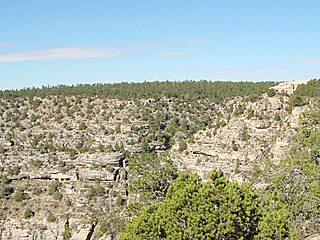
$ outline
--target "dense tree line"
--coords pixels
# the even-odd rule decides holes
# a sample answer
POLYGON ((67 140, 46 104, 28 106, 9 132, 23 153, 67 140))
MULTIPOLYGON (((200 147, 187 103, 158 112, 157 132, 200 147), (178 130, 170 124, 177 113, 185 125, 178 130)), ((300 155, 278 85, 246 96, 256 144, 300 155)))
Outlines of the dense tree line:
POLYGON ((292 95, 291 94, 289 104, 287 108, 287 109, 290 113, 294 107, 301 106, 308 104, 308 98, 319 98, 320 96, 320 78, 319 80, 315 79, 311 79, 307 84, 303 84, 299 85, 292 95))
POLYGON ((212 82, 202 80, 204 81, 162 82, 124 83, 106 84, 95 84, 91 85, 85 84, 81 84, 73 86, 60 85, 52 87, 48 86, 44 86, 41 88, 30 88, 18 90, 10 90, 0 91, 0 98, 25 97, 46 97, 51 95, 72 96, 81 96, 85 97, 102 96, 110 98, 116 98, 124 100, 135 99, 160 98, 165 97, 169 98, 192 99, 199 99, 208 98, 216 101, 220 101, 226 98, 230 98, 238 96, 248 96, 255 97, 265 92, 270 87, 276 84, 272 82, 212 82))
POLYGON ((320 97, 320 79, 311 79, 307 84, 303 84, 299 85, 294 93, 294 96, 305 97, 320 97))

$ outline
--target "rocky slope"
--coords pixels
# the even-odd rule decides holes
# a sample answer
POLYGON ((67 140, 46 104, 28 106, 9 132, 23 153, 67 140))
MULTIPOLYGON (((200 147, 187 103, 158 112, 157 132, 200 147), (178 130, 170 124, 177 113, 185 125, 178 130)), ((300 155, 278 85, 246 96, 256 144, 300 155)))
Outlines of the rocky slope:
POLYGON ((252 173, 264 167, 267 162, 278 162, 286 156, 299 123, 299 116, 302 112, 312 108, 312 104, 294 108, 291 114, 287 111, 288 97, 279 95, 272 97, 264 95, 253 103, 240 97, 218 104, 208 101, 199 100, 197 104, 187 102, 175 98, 147 99, 132 101, 121 101, 113 99, 65 97, 21 98, 1 101, 0 171, 1 179, 0 239, 113 239, 118 237, 129 217, 126 213, 126 205, 135 199, 128 190, 132 175, 126 161, 132 154, 152 150, 160 154, 168 149, 170 155, 180 170, 192 170, 205 178, 213 168, 220 169, 233 180, 241 183, 249 180, 252 173), (181 149, 181 141, 186 143, 185 149, 181 149))
POLYGON ((286 109, 286 103, 288 99, 282 96, 269 97, 265 96, 257 102, 241 103, 241 99, 236 99, 227 103, 227 107, 233 104, 234 108, 239 108, 239 105, 245 105, 245 110, 240 114, 230 117, 228 110, 222 113, 224 117, 217 120, 216 126, 201 130, 194 135, 192 140, 187 144, 187 148, 183 153, 179 152, 179 146, 177 143, 172 150, 172 155, 182 170, 184 169, 196 172, 202 177, 206 177, 212 169, 220 169, 231 179, 240 183, 247 181, 252 177, 252 172, 264 168, 265 164, 271 162, 276 163, 285 158, 287 153, 291 147, 292 140, 296 133, 295 129, 299 127, 299 115, 313 106, 310 105, 301 107, 295 107, 290 115, 286 109))

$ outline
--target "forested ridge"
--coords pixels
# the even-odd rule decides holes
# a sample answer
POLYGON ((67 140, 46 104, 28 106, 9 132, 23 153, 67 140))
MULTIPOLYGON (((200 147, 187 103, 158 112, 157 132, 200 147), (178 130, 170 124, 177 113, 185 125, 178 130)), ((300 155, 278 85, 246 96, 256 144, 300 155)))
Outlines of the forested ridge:
POLYGON ((110 98, 115 98, 123 100, 154 98, 170 97, 188 100, 191 99, 202 99, 207 98, 211 100, 220 101, 224 99, 239 96, 256 96, 262 94, 270 87, 276 84, 273 82, 226 82, 194 81, 172 82, 166 81, 168 82, 154 82, 132 83, 97 84, 81 84, 74 86, 59 85, 54 87, 44 86, 41 88, 30 88, 18 90, 6 90, 0 92, 0 98, 15 97, 42 97, 58 95, 61 96, 68 96, 97 97, 104 96, 110 98))

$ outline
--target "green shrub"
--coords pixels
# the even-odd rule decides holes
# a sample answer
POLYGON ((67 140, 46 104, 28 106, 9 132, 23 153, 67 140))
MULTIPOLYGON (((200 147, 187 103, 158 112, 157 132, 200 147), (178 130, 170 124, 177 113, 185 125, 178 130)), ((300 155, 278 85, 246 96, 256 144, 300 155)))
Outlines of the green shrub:
POLYGON ((4 175, 1 177, 1 184, 9 184, 10 182, 10 180, 6 177, 8 176, 4 175))
POLYGON ((304 97, 296 96, 294 96, 291 100, 291 102, 292 106, 296 107, 297 106, 303 106, 307 104, 308 104, 308 103, 304 97))
POLYGON ((116 202, 118 206, 122 206, 124 204, 125 200, 126 199, 123 199, 119 194, 116 200, 116 202))
POLYGON ((52 222, 56 221, 56 219, 54 215, 50 212, 49 213, 47 219, 48 222, 52 222))
POLYGON ((68 172, 68 168, 64 167, 60 167, 62 168, 59 168, 59 171, 64 174, 67 172, 68 172))
POLYGON ((121 126, 119 123, 115 128, 115 133, 120 134, 121 134, 121 126))
POLYGON ((29 218, 33 216, 34 216, 34 212, 29 208, 27 208, 24 213, 24 218, 28 219, 29 218))
POLYGON ((28 194, 24 192, 24 190, 20 188, 18 188, 15 193, 13 197, 14 201, 15 201, 19 202, 24 200, 28 198, 28 194))
POLYGON ((79 130, 81 130, 82 131, 87 129, 87 127, 85 123, 81 123, 79 126, 79 130))
POLYGON ((49 193, 49 195, 53 195, 57 190, 58 192, 58 189, 60 185, 59 181, 53 181, 55 182, 51 182, 49 185, 48 195, 49 193))
POLYGON ((40 188, 37 188, 33 190, 32 193, 34 195, 40 195, 42 191, 41 190, 40 188))
POLYGON ((13 173, 14 175, 18 175, 20 172, 20 167, 18 166, 14 166, 13 169, 13 173))
POLYGON ((105 189, 98 183, 97 182, 93 188, 92 186, 91 193, 93 196, 103 196, 105 193, 105 189))
POLYGON ((268 89, 267 92, 268 97, 274 97, 276 95, 276 91, 273 89, 268 89))
POLYGON ((280 115, 277 113, 276 112, 274 120, 276 121, 280 121, 281 119, 280 115))
POLYGON ((105 220, 103 220, 100 225, 99 231, 102 233, 106 233, 109 229, 110 231, 110 223, 109 223, 105 220))
POLYGON ((15 190, 11 187, 8 187, 4 185, 0 185, 0 199, 8 199, 13 192, 15 190))
POLYGON ((129 191, 139 193, 150 199, 160 197, 164 197, 167 190, 170 185, 170 183, 174 181, 177 176, 177 169, 173 162, 166 153, 159 156, 155 153, 142 153, 140 154, 135 154, 132 158, 128 159, 128 164, 133 174, 139 174, 139 178, 136 179, 130 183, 129 187, 129 191))
POLYGON ((106 165, 106 171, 110 173, 113 173, 114 169, 112 166, 108 165, 107 167, 106 165))
POLYGON ((179 151, 182 152, 186 150, 187 148, 187 144, 183 139, 181 142, 180 140, 179 147, 179 151))
POLYGON ((63 240, 70 240, 71 238, 71 233, 70 228, 68 222, 65 226, 65 231, 63 233, 63 240))
POLYGON ((238 147, 235 141, 236 140, 232 140, 232 149, 233 151, 237 151, 238 149, 238 147))
POLYGON ((251 137, 248 132, 248 130, 247 126, 244 126, 241 131, 241 141, 245 141, 247 142, 251 137))
POLYGON ((65 203, 66 205, 66 206, 70 207, 71 205, 71 200, 69 199, 67 199, 65 203))
POLYGON ((62 195, 61 193, 57 191, 57 193, 56 191, 53 195, 53 199, 56 200, 61 200, 63 196, 62 195))

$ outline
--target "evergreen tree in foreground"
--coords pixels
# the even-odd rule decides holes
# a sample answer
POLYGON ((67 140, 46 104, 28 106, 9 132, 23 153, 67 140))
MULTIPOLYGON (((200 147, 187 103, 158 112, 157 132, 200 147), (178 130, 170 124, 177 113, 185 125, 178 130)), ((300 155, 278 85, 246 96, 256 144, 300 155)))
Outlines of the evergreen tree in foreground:
POLYGON ((212 171, 209 182, 203 182, 198 175, 185 173, 181 173, 176 182, 172 184, 168 191, 166 198, 161 205, 152 205, 146 208, 138 218, 127 226, 125 232, 121 238, 122 240, 131 239, 235 239, 253 239, 256 234, 258 229, 259 209, 259 199, 254 189, 245 184, 240 186, 227 180, 220 172, 212 171))

